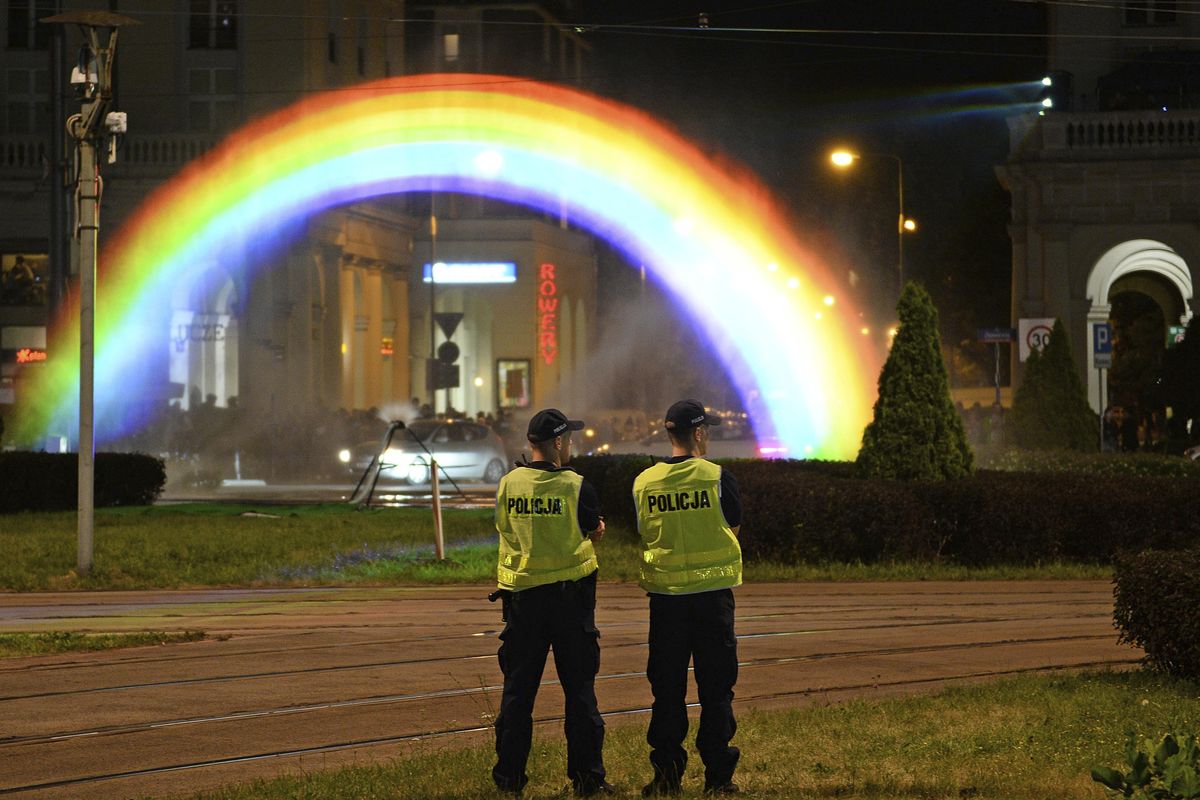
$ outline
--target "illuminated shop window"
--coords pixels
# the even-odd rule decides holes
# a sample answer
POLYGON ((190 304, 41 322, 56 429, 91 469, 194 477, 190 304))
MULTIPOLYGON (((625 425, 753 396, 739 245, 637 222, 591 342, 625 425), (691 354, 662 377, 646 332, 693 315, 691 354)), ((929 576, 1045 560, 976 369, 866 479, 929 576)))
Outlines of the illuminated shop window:
POLYGON ((521 360, 502 360, 497 360, 497 372, 498 404, 500 408, 526 408, 530 406, 530 383, 531 361, 527 359, 521 360))

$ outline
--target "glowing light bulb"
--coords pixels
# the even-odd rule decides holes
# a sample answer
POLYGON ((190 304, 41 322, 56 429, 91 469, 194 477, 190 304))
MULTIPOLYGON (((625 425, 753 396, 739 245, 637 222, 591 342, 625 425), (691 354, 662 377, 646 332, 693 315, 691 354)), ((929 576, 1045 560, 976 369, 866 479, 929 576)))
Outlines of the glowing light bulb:
POLYGON ((823 302, 826 306, 831 307, 836 303, 835 298, 831 295, 827 295, 823 298, 823 302))
POLYGON ((799 278, 793 277, 788 279, 787 284, 788 288, 792 289, 796 289, 800 286, 799 278))
POLYGON ((836 166, 841 167, 847 167, 851 165, 855 159, 855 155, 848 151, 841 150, 831 153, 830 158, 831 162, 836 166))

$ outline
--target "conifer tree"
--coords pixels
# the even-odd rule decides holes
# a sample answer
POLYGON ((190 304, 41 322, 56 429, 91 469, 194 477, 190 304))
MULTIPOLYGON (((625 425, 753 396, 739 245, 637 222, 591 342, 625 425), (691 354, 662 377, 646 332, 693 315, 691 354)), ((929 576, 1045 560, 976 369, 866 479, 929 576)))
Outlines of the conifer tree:
POLYGON ((865 429, 857 464, 865 476, 904 480, 939 480, 965 477, 972 470, 973 458, 960 417, 951 400, 946 370, 940 354, 937 311, 925 288, 910 282, 905 286, 898 305, 899 327, 879 379, 879 395, 874 408, 874 419, 865 429))
POLYGON ((1014 397, 1011 419, 1011 427, 1017 446, 1028 449, 1063 449, 1092 452, 1098 448, 1099 419, 1088 403, 1085 389, 1072 357, 1068 335, 1060 319, 1056 319, 1049 341, 1040 353, 1033 351, 1026 363, 1025 376, 1014 397))
POLYGON ((1200 440, 1200 370, 1200 314, 1193 316, 1188 323, 1183 341, 1166 353, 1162 373, 1162 386, 1164 403, 1172 408, 1173 416, 1170 423, 1172 438, 1190 445, 1200 440), (1192 422, 1190 438, 1188 432, 1188 422, 1192 422))

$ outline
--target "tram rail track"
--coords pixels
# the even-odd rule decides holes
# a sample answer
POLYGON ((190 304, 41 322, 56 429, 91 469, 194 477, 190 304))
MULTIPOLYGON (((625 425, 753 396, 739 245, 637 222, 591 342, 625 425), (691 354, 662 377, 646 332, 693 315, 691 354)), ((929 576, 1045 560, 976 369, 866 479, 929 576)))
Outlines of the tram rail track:
MULTIPOLYGON (((228 675, 146 682, 22 694, 0 695, 0 703, 15 701, 118 692, 178 686, 210 685, 241 681, 375 669, 388 669, 420 664, 461 663, 495 658, 494 650, 485 653, 406 659, 393 659, 352 664, 343 664, 295 669, 261 671, 228 675)), ((958 618, 844 627, 807 628, 787 630, 743 633, 736 634, 739 641, 748 641, 758 639, 829 634, 848 635, 858 632, 1018 622, 1040 622, 1064 619, 1059 614, 1037 617, 958 618)), ((628 642, 605 643, 604 650, 646 648, 646 641, 640 640, 628 642)), ((1107 615, 1075 615, 1070 620, 1093 618, 1107 615)))
MULTIPOLYGON (((386 705, 434 699, 480 695, 500 692, 502 684, 473 687, 377 696, 246 711, 217 715, 170 719, 28 736, 0 737, 0 751, 11 746, 68 741, 72 739, 98 736, 126 734, 180 726, 217 723, 371 705, 386 705)), ((887 647, 837 651, 793 656, 754 658, 739 661, 739 669, 746 669, 839 659, 946 652, 994 647, 1099 640, 1108 637, 1098 634, 964 642, 903 647, 887 647)), ((597 682, 645 677, 644 671, 623 671, 597 674, 597 682)), ((542 687, 559 685, 559 680, 549 678, 538 684, 542 687)))
MULTIPOLYGON (((64 788, 130 778, 147 777, 174 772, 258 762, 277 759, 396 744, 486 732, 492 728, 488 724, 428 730, 413 734, 358 739, 317 745, 172 764, 142 769, 92 774, 33 784, 0 787, 0 795, 64 788)), ((847 693, 863 689, 914 687, 925 685, 998 678, 1023 674, 1050 673, 1136 663, 1139 659, 1121 659, 1079 662, 1038 667, 977 671, 947 675, 880 682, 848 684, 822 688, 818 690, 801 689, 764 693, 736 698, 735 703, 742 706, 750 703, 811 695, 814 691, 824 695, 847 693)), ((602 712, 602 717, 609 718, 650 713, 650 707, 640 706, 602 712)), ((561 714, 535 720, 535 724, 542 726, 562 722, 561 714)), ((689 708, 696 708, 698 703, 689 703, 689 708)))

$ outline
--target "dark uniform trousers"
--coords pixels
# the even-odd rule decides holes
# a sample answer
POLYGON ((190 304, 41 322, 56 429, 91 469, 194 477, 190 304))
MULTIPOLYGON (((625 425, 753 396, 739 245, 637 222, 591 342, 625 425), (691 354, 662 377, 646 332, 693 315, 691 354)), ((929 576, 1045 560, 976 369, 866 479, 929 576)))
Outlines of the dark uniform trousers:
POLYGON ((500 636, 499 663, 504 676, 503 696, 495 725, 497 761, 492 778, 500 789, 521 790, 527 782, 526 767, 532 740, 532 711, 549 649, 553 649, 555 666, 565 697, 565 733, 567 741, 567 776, 575 783, 595 784, 605 778, 602 756, 605 723, 598 710, 593 683, 599 668, 599 633, 595 625, 596 573, 575 581, 564 581, 519 591, 503 593, 505 626, 500 636))
POLYGON ((647 673, 654 699, 647 737, 656 780, 681 781, 688 758, 683 745, 688 729, 686 701, 689 660, 693 660, 701 712, 696 744, 704 764, 706 785, 722 785, 732 778, 740 753, 738 749, 728 745, 737 730, 732 708, 733 689, 738 673, 737 648, 734 630, 734 600, 732 590, 722 589, 702 593, 678 595, 650 594, 650 625, 647 673))

